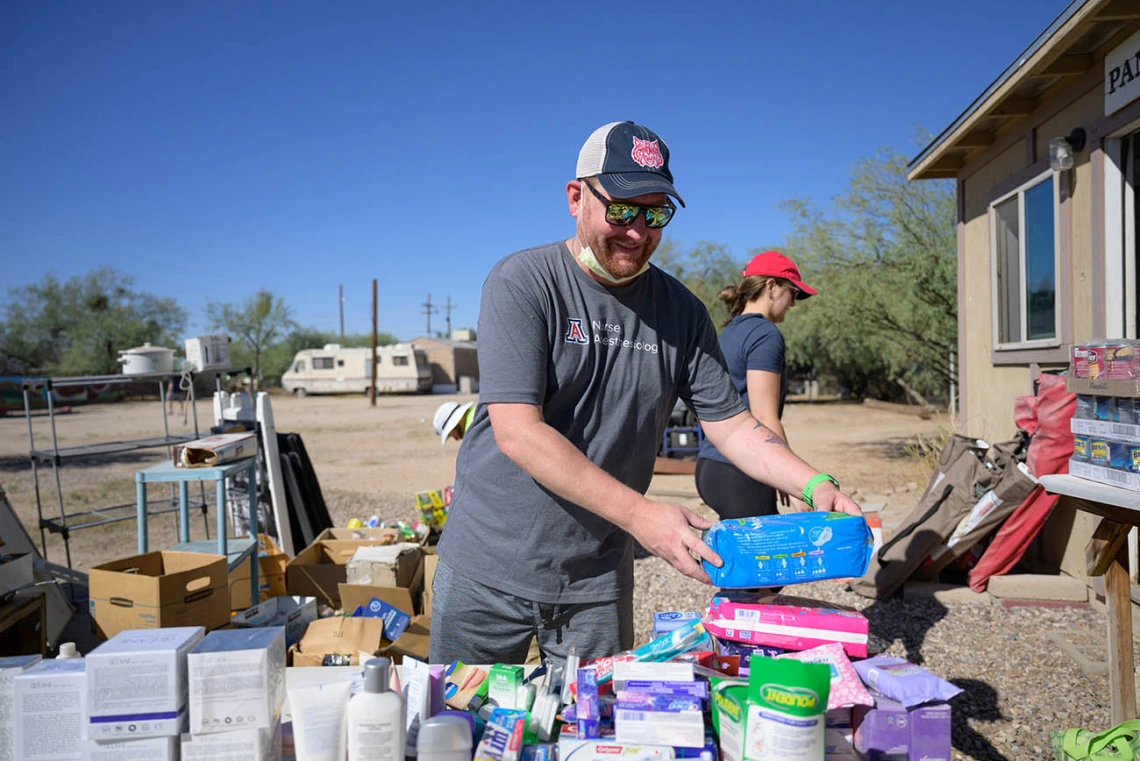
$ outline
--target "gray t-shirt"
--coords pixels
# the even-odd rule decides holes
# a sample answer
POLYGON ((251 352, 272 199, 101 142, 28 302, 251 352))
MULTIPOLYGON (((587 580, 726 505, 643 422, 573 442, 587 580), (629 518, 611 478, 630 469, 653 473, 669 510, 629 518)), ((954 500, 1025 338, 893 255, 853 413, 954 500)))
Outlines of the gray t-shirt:
POLYGON ((485 405, 493 403, 521 403, 541 406, 544 420, 606 472, 642 494, 651 482, 656 453, 678 396, 704 421, 725 419, 746 410, 727 373, 712 322, 700 301, 675 279, 653 266, 628 286, 603 287, 582 271, 563 242, 510 254, 493 268, 483 287, 478 327, 480 386, 479 410, 459 449, 454 500, 439 547, 440 559, 458 572, 495 589, 539 603, 576 603, 614 600, 632 586, 632 545, 629 535, 602 518, 548 491, 498 449, 485 405))

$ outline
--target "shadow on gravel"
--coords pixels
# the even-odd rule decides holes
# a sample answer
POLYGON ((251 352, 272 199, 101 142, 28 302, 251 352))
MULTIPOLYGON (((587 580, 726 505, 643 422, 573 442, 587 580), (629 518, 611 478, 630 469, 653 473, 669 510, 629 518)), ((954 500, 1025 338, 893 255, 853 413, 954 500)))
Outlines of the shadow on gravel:
POLYGON ((906 652, 905 656, 908 661, 920 665, 924 663, 923 647, 927 632, 949 613, 947 607, 933 597, 916 600, 903 600, 900 596, 875 601, 861 611, 868 620, 870 637, 869 654, 876 654, 887 650, 894 641, 900 640, 906 652))
POLYGON ((963 694, 951 701, 952 709, 952 747, 975 761, 1012 761, 998 750, 987 739, 969 725, 968 720, 972 719, 976 722, 993 722, 1002 720, 998 702, 998 691, 986 682, 975 679, 953 679, 953 683, 964 690, 963 694))

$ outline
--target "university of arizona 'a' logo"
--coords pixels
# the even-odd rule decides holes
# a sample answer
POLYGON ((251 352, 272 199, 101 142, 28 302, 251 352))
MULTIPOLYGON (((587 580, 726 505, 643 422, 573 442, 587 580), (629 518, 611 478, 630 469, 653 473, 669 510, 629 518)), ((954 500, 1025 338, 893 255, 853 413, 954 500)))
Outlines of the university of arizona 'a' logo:
POLYGON ((587 344, 589 343, 584 331, 581 318, 568 318, 568 327, 565 339, 568 343, 587 344))

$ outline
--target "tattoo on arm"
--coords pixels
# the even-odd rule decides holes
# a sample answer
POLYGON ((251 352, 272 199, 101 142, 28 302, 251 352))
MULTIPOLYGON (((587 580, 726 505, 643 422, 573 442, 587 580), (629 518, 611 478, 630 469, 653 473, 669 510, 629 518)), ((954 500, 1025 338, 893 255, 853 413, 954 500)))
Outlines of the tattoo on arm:
POLYGON ((785 441, 773 431, 761 422, 760 421, 756 421, 754 428, 760 430, 764 438, 765 443, 777 444, 785 448, 788 448, 785 441))

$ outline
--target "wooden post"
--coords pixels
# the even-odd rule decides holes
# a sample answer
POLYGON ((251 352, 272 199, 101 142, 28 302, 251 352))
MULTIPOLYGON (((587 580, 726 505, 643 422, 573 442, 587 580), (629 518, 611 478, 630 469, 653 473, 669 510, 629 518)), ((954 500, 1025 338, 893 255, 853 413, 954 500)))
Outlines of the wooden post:
POLYGON ((1134 665, 1130 587, 1125 546, 1118 548, 1114 561, 1109 566, 1104 576, 1108 623, 1109 676, 1112 713, 1111 724, 1115 725, 1137 717, 1137 701, 1134 677, 1134 665))
POLYGON ((377 281, 374 277, 372 281, 372 332, 371 381, 370 394, 371 406, 376 407, 376 393, 377 389, 376 378, 377 354, 377 281))

